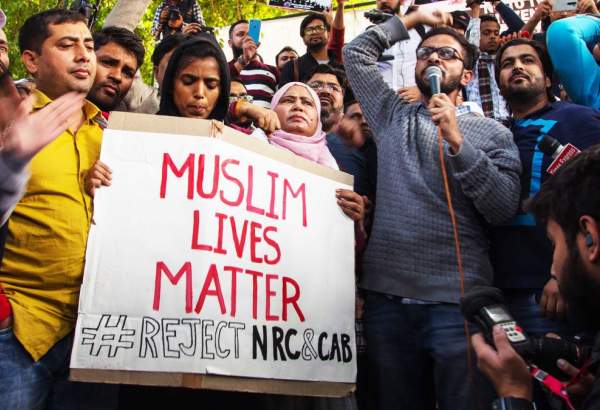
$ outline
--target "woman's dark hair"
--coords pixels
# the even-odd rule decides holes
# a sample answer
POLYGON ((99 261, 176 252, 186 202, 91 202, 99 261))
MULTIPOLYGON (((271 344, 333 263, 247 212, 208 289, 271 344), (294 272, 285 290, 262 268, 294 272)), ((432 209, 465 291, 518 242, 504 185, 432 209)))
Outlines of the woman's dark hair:
POLYGON ((479 53, 477 48, 466 40, 465 36, 457 32, 453 29, 449 27, 437 27, 432 29, 423 35, 421 41, 418 46, 419 49, 424 41, 432 37, 439 35, 447 35, 453 38, 460 44, 464 54, 464 60, 463 61, 465 69, 472 70, 476 61, 479 57, 479 53))
POLYGON ((209 115, 208 119, 216 119, 222 121, 225 119, 229 106, 229 98, 231 82, 227 61, 223 52, 212 35, 204 33, 200 33, 185 41, 178 47, 174 51, 170 59, 164 76, 159 115, 181 116, 174 102, 174 88, 176 79, 181 70, 197 59, 200 59, 212 57, 216 60, 219 67, 220 81, 220 94, 214 109, 209 115))
POLYGON ((321 20, 327 31, 329 32, 331 27, 326 18, 323 14, 317 13, 311 13, 305 17, 302 21, 300 27, 300 33, 301 37, 304 37, 304 33, 306 28, 308 24, 315 20, 321 20))
POLYGON ((598 223, 600 223, 600 170, 600 145, 596 145, 585 150, 576 157, 569 161, 544 183, 539 193, 526 204, 526 208, 535 215, 539 223, 547 223, 549 219, 554 220, 564 232, 566 241, 569 246, 573 246, 581 229, 579 219, 584 215, 589 215, 598 223))
MULTIPOLYGON (((554 71, 551 59, 544 44, 535 40, 524 38, 518 38, 507 42, 498 49, 495 60, 495 77, 498 82, 501 69, 501 63, 503 54, 508 48, 521 45, 526 45, 532 47, 535 51, 542 64, 542 68, 544 75, 552 81, 554 71)), ((551 86, 546 88, 547 95, 550 101, 555 101, 555 98, 552 92, 551 86)))

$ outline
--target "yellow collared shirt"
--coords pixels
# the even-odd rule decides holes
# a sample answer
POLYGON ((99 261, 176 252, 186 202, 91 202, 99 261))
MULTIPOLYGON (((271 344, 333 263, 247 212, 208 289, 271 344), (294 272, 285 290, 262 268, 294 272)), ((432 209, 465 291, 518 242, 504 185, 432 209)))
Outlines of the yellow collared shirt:
MULTIPOLYGON (((87 239, 92 216, 92 200, 84 191, 84 175, 99 157, 102 135, 102 130, 95 118, 101 114, 97 107, 86 100, 84 105, 85 121, 75 134, 68 129, 34 157, 29 166, 31 176, 25 194, 9 219, 9 235, 7 239, 3 263, 0 269, 0 281, 11 303, 14 317, 13 328, 15 336, 36 362, 75 327, 79 293, 82 280, 87 239)), ((52 101, 42 93, 37 90, 34 95, 34 110, 40 110, 52 101)))

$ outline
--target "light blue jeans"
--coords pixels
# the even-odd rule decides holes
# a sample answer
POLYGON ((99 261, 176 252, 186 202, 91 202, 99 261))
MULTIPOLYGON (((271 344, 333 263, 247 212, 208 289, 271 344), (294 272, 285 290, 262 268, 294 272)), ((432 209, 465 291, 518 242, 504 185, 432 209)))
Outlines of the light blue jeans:
POLYGON ((118 386, 114 385, 72 382, 68 382, 69 363, 71 348, 73 341, 72 334, 59 341, 43 358, 35 362, 25 350, 14 335, 11 328, 0 329, 0 409, 23 410, 112 409, 118 409, 118 386))

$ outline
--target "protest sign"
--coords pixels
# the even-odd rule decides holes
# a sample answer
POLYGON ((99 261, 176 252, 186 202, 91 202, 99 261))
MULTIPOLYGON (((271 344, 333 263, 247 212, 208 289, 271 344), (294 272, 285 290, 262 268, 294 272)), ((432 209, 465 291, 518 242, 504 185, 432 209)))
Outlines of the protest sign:
POLYGON ((332 5, 332 0, 269 0, 269 6, 286 8, 291 9, 295 9, 307 11, 314 11, 321 12, 327 9, 331 9, 332 5))
POLYGON ((94 204, 94 222, 90 232, 71 364, 73 380, 160 384, 299 394, 336 395, 348 392, 355 380, 354 291, 354 224, 336 204, 335 189, 351 189, 352 177, 305 160, 262 141, 226 128, 220 138, 210 138, 211 123, 206 121, 135 114, 113 113, 103 139, 101 160, 113 169, 112 186, 98 189, 94 204))

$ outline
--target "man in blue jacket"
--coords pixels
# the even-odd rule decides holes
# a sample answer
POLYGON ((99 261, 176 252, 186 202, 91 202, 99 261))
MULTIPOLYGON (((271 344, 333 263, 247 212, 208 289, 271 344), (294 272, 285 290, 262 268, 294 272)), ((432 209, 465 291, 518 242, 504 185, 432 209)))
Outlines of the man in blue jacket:
MULTIPOLYGON (((502 95, 506 100, 512 115, 510 126, 520 154, 522 167, 521 182, 521 203, 538 193, 542 184, 551 175, 546 171, 553 159, 540 151, 539 142, 547 135, 557 140, 563 145, 570 143, 582 150, 600 142, 600 111, 567 102, 556 101, 551 92, 552 63, 542 43, 526 39, 515 39, 501 47, 496 56, 496 75, 502 95)), ((552 246, 546 236, 544 227, 536 225, 533 215, 523 211, 522 206, 517 215, 505 225, 494 227, 491 231, 491 253, 495 285, 503 290, 508 306, 512 313, 529 334, 542 336, 549 332, 563 333, 570 331, 562 320, 566 316, 567 306, 559 292, 557 281, 551 276, 552 246)))

